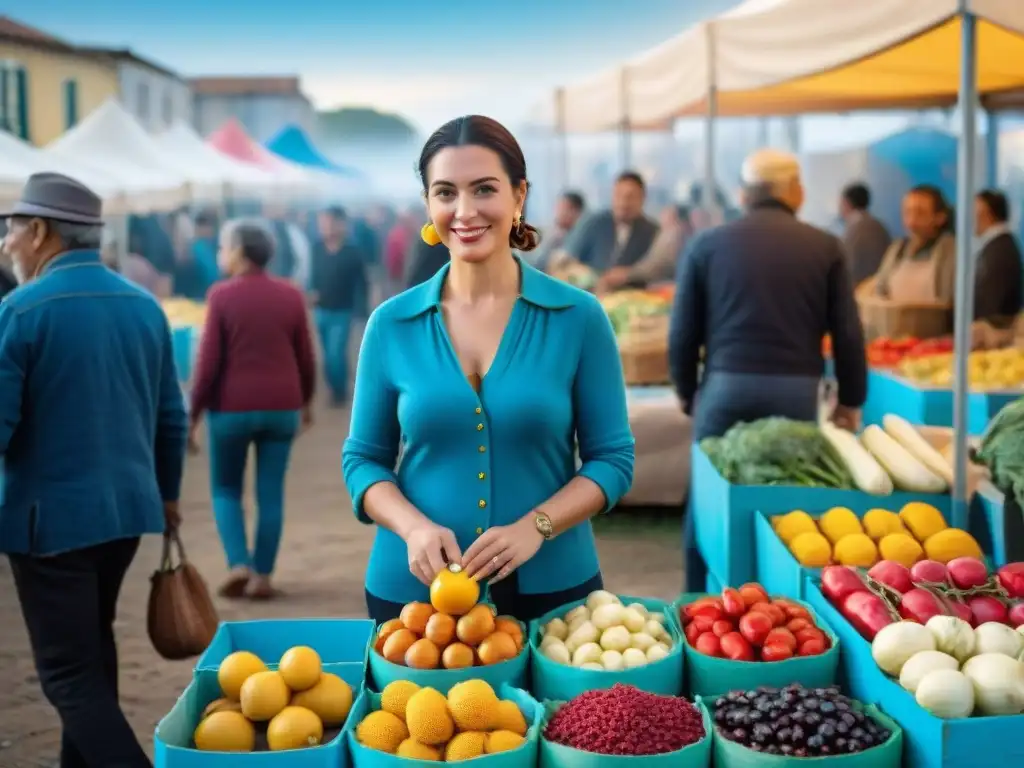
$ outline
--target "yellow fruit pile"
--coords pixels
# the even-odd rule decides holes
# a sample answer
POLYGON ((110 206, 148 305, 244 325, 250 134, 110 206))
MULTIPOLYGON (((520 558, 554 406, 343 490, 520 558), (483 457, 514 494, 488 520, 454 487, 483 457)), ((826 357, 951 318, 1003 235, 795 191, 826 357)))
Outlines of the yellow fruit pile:
MULTIPOLYGON (((1024 352, 1014 347, 1004 349, 975 351, 970 353, 968 359, 968 377, 972 389, 987 390, 1019 389, 1024 386, 1024 352)), ((942 387, 952 386, 954 359, 952 353, 943 353, 917 358, 904 359, 900 365, 900 373, 909 380, 942 387)))
POLYGON ((355 733, 357 741, 368 748, 402 757, 433 761, 455 762, 516 749, 524 743, 527 730, 526 719, 515 702, 499 699, 492 687, 484 680, 473 679, 454 685, 446 696, 431 687, 421 687, 409 681, 396 681, 387 685, 381 693, 380 709, 367 714, 357 727, 355 733))
POLYGON ((522 625, 512 617, 497 617, 489 605, 479 602, 479 584, 454 564, 437 575, 430 589, 431 603, 412 602, 404 605, 399 618, 381 624, 374 645, 375 651, 392 663, 418 669, 452 669, 501 663, 515 657, 522 651, 524 640, 522 625))
POLYGON ((930 504, 910 501, 898 514, 882 509, 871 509, 860 519, 849 509, 842 507, 831 508, 816 521, 808 513, 799 510, 772 518, 772 525, 777 534, 800 564, 810 568, 820 568, 833 563, 850 566, 868 568, 881 560, 895 561, 909 567, 920 559, 931 559, 945 564, 958 557, 982 557, 981 548, 973 537, 965 531, 949 527, 940 512, 930 504))
POLYGON ((227 656, 218 668, 218 680, 223 696, 207 705, 192 738, 197 750, 217 752, 252 752, 257 750, 257 735, 254 723, 266 723, 266 746, 271 752, 317 746, 322 742, 325 728, 339 728, 344 722, 352 705, 353 695, 350 685, 336 675, 323 672, 320 657, 312 648, 298 646, 287 651, 281 658, 277 671, 271 671, 263 661, 250 652, 240 651, 227 656))

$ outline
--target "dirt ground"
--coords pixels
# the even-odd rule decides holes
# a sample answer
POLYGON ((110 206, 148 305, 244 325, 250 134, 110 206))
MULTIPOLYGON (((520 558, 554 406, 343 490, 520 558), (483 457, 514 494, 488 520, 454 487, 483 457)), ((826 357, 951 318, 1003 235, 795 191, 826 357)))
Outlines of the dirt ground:
MULTIPOLYGON (((347 412, 320 408, 314 429, 297 441, 288 482, 286 524, 276 580, 285 597, 266 604, 219 602, 218 607, 224 620, 278 617, 365 616, 362 582, 373 531, 355 521, 340 473, 340 450, 347 428, 347 412)), ((39 690, 7 559, 0 559, 0 761, 0 768, 35 768, 56 766, 59 738, 59 721, 39 690)), ((121 665, 121 698, 126 714, 149 749, 155 724, 171 707, 191 678, 192 662, 164 662, 153 652, 146 635, 145 616, 150 572, 157 566, 160 541, 155 536, 144 542, 121 596, 117 626, 121 665)), ((607 587, 628 595, 674 598, 683 581, 678 518, 644 515, 642 526, 635 519, 640 513, 618 512, 600 521, 598 528, 601 560, 607 587)), ((190 457, 183 491, 184 539, 189 556, 214 588, 224 575, 225 566, 210 512, 207 456, 190 457)))

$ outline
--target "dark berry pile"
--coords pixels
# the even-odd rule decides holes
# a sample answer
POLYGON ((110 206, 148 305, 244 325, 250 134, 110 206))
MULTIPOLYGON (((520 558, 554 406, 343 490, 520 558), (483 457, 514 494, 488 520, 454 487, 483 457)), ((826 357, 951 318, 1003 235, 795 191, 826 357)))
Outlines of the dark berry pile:
POLYGON ((836 687, 810 689, 794 684, 781 689, 763 688, 747 691, 735 691, 716 699, 714 706, 714 723, 721 736, 759 752, 797 757, 819 757, 861 752, 884 743, 892 736, 889 730, 865 714, 854 701, 841 694, 836 687))

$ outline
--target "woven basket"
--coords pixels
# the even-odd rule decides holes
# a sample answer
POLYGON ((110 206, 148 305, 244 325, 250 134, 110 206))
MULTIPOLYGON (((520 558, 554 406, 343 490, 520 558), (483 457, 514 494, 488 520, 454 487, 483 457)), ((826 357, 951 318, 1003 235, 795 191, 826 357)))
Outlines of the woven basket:
POLYGON ((667 384, 670 380, 668 358, 668 336, 669 320, 668 316, 636 317, 619 336, 618 340, 626 386, 639 386, 667 384))

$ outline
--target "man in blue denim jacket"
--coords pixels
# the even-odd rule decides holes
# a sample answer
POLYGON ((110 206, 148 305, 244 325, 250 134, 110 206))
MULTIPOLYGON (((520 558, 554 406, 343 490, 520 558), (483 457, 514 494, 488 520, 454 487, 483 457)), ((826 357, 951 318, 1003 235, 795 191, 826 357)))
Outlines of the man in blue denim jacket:
POLYGON ((140 768, 151 764, 119 707, 117 687, 117 655, 112 626, 121 584, 144 534, 164 533, 179 523, 177 507, 187 434, 186 414, 174 367, 170 330, 161 308, 149 294, 102 265, 100 258, 101 200, 86 187, 60 174, 36 174, 26 185, 21 200, 10 214, 4 246, 21 285, 0 303, 0 449, 6 464, 0 508, 0 552, 8 553, 42 688, 63 723, 61 768, 140 768))

